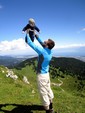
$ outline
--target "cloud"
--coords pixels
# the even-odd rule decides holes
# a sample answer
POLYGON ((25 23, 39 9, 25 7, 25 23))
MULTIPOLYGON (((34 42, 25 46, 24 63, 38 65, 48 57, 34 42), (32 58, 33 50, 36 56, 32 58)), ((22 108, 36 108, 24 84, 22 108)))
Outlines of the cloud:
POLYGON ((85 28, 82 28, 81 31, 85 31, 85 28))
MULTIPOLYGON (((20 55, 25 54, 30 54, 28 55, 36 54, 36 52, 30 47, 25 43, 23 38, 18 38, 20 39, 16 39, 11 41, 1 41, 0 44, 0 55, 17 55, 22 54, 20 55)), ((72 49, 73 52, 74 48, 85 47, 85 44, 72 44, 68 45, 58 46, 56 43, 56 47, 55 45, 54 50, 59 50, 59 51, 63 49, 63 50, 67 49, 69 49, 67 50, 72 49)), ((34 43, 39 46, 41 45, 35 40, 35 42, 34 43)))
MULTIPOLYGON (((22 54, 27 52, 31 54, 32 53, 34 53, 34 50, 30 49, 32 48, 30 47, 25 43, 23 38, 19 38, 21 39, 17 39, 10 41, 4 41, 0 42, 0 54, 22 54)), ((36 40, 35 43, 37 44, 36 40)))
POLYGON ((85 56, 85 44, 69 44, 71 45, 58 46, 57 48, 57 45, 55 49, 54 49, 53 53, 56 57, 56 55, 59 56, 85 56))
POLYGON ((83 28, 82 28, 76 33, 80 33, 85 31, 85 27, 83 28))
POLYGON ((62 48, 60 49, 65 48, 76 48, 81 47, 85 47, 85 44, 72 44, 68 45, 58 46, 55 46, 55 49, 59 49, 62 48))
POLYGON ((22 38, 21 39, 10 41, 2 41, 0 44, 0 51, 4 51, 13 50, 21 50, 26 48, 25 45, 25 44, 22 38))

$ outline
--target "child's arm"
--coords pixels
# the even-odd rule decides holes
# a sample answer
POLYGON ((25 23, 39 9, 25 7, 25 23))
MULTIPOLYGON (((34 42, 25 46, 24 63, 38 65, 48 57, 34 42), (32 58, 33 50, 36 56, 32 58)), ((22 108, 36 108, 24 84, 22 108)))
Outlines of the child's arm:
POLYGON ((29 30, 29 24, 27 24, 22 30, 22 32, 25 32, 28 28, 29 30))
POLYGON ((27 25, 21 30, 25 32, 27 29, 27 25))
POLYGON ((40 33, 40 29, 36 26, 35 25, 35 30, 40 33))

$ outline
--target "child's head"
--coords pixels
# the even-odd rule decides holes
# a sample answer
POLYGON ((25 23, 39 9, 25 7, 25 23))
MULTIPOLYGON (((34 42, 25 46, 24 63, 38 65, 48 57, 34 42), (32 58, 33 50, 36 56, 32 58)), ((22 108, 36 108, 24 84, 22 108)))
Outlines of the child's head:
POLYGON ((35 20, 32 18, 30 18, 29 21, 30 26, 32 26, 32 28, 35 24, 35 20))

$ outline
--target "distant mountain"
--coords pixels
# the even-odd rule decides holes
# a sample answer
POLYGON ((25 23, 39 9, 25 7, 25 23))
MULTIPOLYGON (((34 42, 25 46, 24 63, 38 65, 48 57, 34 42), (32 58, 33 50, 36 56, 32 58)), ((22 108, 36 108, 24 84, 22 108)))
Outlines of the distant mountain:
POLYGON ((73 57, 80 60, 84 62, 85 62, 85 56, 81 56, 83 57, 73 57))
POLYGON ((21 62, 27 59, 35 57, 34 55, 17 55, 13 56, 0 56, 0 65, 3 65, 9 68, 12 68, 21 62))
POLYGON ((13 67, 17 64, 21 62, 27 58, 17 58, 9 56, 0 56, 0 65, 3 65, 9 67, 13 67))

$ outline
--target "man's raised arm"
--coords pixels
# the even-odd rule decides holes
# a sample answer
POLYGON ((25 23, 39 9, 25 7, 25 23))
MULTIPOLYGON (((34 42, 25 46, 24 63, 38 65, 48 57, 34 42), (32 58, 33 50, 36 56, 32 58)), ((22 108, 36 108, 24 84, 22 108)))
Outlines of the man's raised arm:
POLYGON ((30 37, 26 34, 25 40, 26 38, 25 42, 34 50, 39 54, 43 53, 42 52, 42 48, 39 47, 34 44, 35 43, 31 41, 30 37))
POLYGON ((43 47, 45 47, 45 45, 43 41, 41 40, 37 34, 35 34, 35 36, 38 41, 42 46, 43 47))

